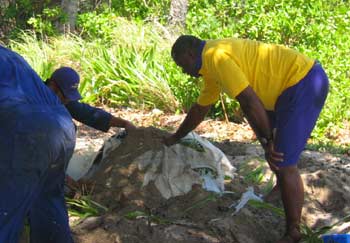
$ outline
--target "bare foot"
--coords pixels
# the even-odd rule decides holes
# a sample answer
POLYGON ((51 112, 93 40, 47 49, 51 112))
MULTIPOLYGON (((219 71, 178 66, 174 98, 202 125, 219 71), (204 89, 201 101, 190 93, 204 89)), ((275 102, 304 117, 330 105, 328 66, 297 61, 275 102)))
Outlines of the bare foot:
POLYGON ((300 242, 300 241, 302 237, 300 232, 295 227, 294 229, 290 231, 291 232, 285 234, 279 241, 276 242, 278 243, 296 243, 300 242))
POLYGON ((299 241, 294 241, 294 240, 291 236, 287 235, 283 236, 279 241, 278 239, 277 243, 294 243, 299 241))
POLYGON ((295 239, 290 236, 290 235, 287 235, 283 236, 279 241, 278 239, 277 243, 296 243, 300 242, 301 238, 295 239))

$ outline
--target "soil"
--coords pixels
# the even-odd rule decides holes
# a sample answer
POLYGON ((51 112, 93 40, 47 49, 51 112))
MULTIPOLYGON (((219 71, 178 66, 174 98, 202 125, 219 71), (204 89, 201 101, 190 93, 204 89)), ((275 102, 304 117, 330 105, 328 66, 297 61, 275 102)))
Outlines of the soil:
MULTIPOLYGON (((271 173, 263 158, 263 151, 256 142, 252 131, 246 123, 238 124, 212 120, 205 120, 195 131, 209 140, 226 154, 230 162, 238 169, 234 179, 225 181, 225 190, 232 192, 219 196, 204 190, 199 186, 194 186, 188 194, 164 200, 152 183, 142 188, 143 174, 132 161, 138 155, 149 149, 156 149, 161 136, 177 128, 185 115, 167 115, 157 110, 150 112, 125 109, 111 112, 115 115, 125 118, 151 131, 155 136, 148 137, 143 134, 130 134, 134 139, 128 141, 110 156, 111 162, 87 184, 81 185, 79 190, 75 191, 75 198, 86 193, 94 201, 109 209, 100 215, 81 220, 74 217, 69 218, 76 243, 109 243, 184 242, 189 243, 193 242, 214 243, 220 242, 235 243, 263 243, 276 242, 284 232, 284 217, 266 208, 258 208, 248 204, 234 216, 231 205, 237 202, 249 186, 253 186, 256 194, 266 194, 271 173), (250 177, 252 171, 259 168, 265 173, 259 182, 250 177)), ((332 224, 350 213, 350 157, 346 154, 332 154, 325 152, 310 151, 304 150, 299 165, 305 188, 305 202, 302 218, 304 224, 313 229, 332 224)), ((91 154, 91 150, 97 151, 106 139, 121 130, 113 128, 107 133, 102 133, 78 123, 77 152, 91 154)), ((350 223, 341 223, 331 230, 337 233, 349 233, 350 223)), ((278 198, 272 202, 274 206, 283 208, 278 198)), ((344 137, 343 141, 350 141, 344 137)))

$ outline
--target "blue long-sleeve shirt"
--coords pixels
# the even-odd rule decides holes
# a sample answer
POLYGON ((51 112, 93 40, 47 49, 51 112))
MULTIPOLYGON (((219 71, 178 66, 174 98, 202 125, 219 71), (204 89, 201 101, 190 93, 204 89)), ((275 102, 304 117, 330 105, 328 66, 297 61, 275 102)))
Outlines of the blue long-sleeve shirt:
POLYGON ((67 109, 71 115, 75 120, 99 130, 106 132, 109 130, 110 126, 109 124, 112 116, 111 114, 103 110, 78 101, 72 101, 65 105, 67 109))

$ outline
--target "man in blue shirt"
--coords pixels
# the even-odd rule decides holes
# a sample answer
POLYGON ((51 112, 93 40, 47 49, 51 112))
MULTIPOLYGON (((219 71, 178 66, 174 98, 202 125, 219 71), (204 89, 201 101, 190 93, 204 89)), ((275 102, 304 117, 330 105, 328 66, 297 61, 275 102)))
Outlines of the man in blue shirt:
POLYGON ((24 224, 24 220, 27 216, 30 227, 30 241, 37 243, 72 243, 73 241, 70 231, 64 197, 64 187, 65 169, 73 153, 75 142, 75 130, 72 118, 60 101, 43 83, 41 79, 23 58, 16 53, 0 45, 0 189, 0 243, 17 243, 24 224))
POLYGON ((73 69, 69 67, 61 67, 53 72, 51 76, 46 82, 47 86, 58 96, 69 112, 74 119, 82 123, 99 130, 106 132, 108 131, 110 127, 121 127, 127 130, 134 129, 136 128, 132 123, 128 121, 118 117, 116 117, 105 111, 101 109, 93 107, 87 104, 78 101, 82 98, 78 91, 78 87, 80 79, 79 74, 73 69))

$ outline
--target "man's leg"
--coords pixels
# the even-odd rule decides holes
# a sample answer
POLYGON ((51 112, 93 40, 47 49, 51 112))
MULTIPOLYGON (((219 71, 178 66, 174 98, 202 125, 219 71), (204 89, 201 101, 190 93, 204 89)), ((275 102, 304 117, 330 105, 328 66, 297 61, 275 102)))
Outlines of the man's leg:
POLYGON ((60 151, 56 162, 52 163, 45 173, 45 179, 42 185, 42 189, 38 197, 29 212, 30 235, 31 243, 72 243, 73 241, 70 230, 69 225, 68 215, 65 202, 64 195, 65 168, 73 153, 74 145, 69 142, 64 145, 60 151))
POLYGON ((33 205, 29 213, 30 237, 32 243, 44 243, 48 242, 53 243, 73 243, 69 226, 67 209, 66 208, 64 197, 64 168, 62 164, 61 168, 50 169, 46 179, 41 193, 33 205))
POLYGON ((45 133, 42 139, 36 139, 35 143, 37 148, 43 152, 36 155, 36 164, 46 164, 47 166, 42 168, 42 174, 38 194, 28 213, 28 220, 30 228, 30 237, 31 243, 69 243, 73 242, 70 231, 68 221, 68 216, 65 204, 64 195, 64 182, 66 166, 73 153, 75 142, 75 132, 73 124, 70 117, 64 107, 58 107, 44 113, 35 114, 37 118, 41 116, 44 123, 45 133))
POLYGON ((280 181, 278 173, 275 171, 273 171, 276 177, 276 183, 271 190, 272 191, 267 192, 267 193, 264 197, 264 201, 270 203, 275 204, 280 201, 281 197, 280 188, 280 181))
POLYGON ((288 166, 286 167, 282 167, 278 172, 279 183, 280 182, 279 186, 284 207, 286 219, 286 234, 288 235, 287 239, 281 239, 278 243, 290 242, 298 242, 301 238, 300 230, 299 228, 301 217, 302 209, 304 201, 304 189, 302 179, 299 173, 297 166, 288 166), (288 237, 294 240, 290 241, 288 237))
POLYGON ((284 154, 284 161, 276 164, 279 168, 277 175, 278 180, 286 216, 286 235, 278 243, 298 242, 301 235, 299 230, 304 194, 303 183, 298 170, 297 165, 300 156, 315 125, 324 104, 328 91, 328 79, 322 68, 319 64, 315 64, 305 78, 296 85, 286 90, 279 98, 276 104, 276 125, 275 150, 284 154))
POLYGON ((34 170, 23 170, 19 169, 15 170, 7 169, 0 169, 0 190, 1 194, 0 203, 0 242, 13 243, 17 243, 19 239, 19 235, 23 228, 24 220, 28 211, 36 197, 39 186, 40 177, 38 171, 34 170))

